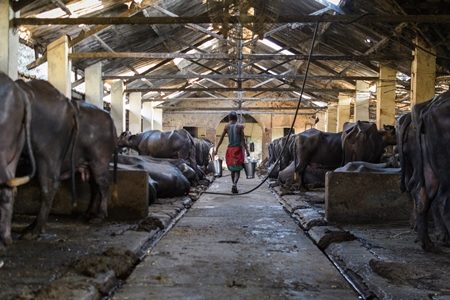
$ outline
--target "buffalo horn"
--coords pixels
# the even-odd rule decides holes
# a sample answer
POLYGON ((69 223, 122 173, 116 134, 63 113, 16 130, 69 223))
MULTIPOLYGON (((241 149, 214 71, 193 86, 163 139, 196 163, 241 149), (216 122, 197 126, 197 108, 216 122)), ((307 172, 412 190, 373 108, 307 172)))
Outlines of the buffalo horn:
POLYGON ((25 176, 23 177, 19 177, 13 178, 7 181, 6 184, 7 185, 11 187, 17 187, 17 186, 25 184, 29 182, 30 178, 29 176, 25 176))

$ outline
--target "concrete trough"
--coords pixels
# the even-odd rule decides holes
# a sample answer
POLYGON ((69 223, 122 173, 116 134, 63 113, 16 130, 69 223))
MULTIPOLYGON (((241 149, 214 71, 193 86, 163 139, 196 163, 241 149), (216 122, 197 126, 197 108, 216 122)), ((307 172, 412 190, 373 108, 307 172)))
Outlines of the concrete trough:
POLYGON ((330 222, 354 224, 361 223, 377 223, 385 221, 392 221, 409 220, 409 194, 400 192, 400 173, 376 173, 364 172, 360 173, 352 172, 329 172, 326 174, 325 191, 325 217, 330 222))
MULTIPOLYGON (((114 201, 110 198, 108 202, 108 220, 128 220, 141 219, 147 217, 148 213, 149 198, 148 185, 148 172, 139 170, 118 170, 117 177, 117 186, 118 200, 114 201)), ((78 176, 76 179, 77 207, 72 207, 71 188, 71 180, 66 180, 62 182, 61 187, 56 194, 50 214, 67 215, 83 213, 88 207, 90 199, 90 185, 86 182, 82 182, 78 176)), ((14 205, 14 213, 30 215, 37 215, 40 205, 40 194, 38 180, 34 179, 29 183, 19 187, 16 199, 14 205)))

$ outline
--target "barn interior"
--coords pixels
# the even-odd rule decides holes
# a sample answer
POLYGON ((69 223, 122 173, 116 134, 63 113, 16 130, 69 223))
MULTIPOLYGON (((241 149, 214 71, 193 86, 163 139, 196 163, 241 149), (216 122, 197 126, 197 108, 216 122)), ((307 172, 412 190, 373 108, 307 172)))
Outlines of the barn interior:
MULTIPOLYGON (((411 111, 412 107, 448 90, 450 82, 450 3, 446 0, 301 0, 188 0, 0 0, 0 32, 4 40, 0 49, 0 69, 14 79, 46 79, 69 98, 85 100, 111 112, 118 135, 126 130, 136 133, 154 130, 185 129, 194 137, 216 143, 229 119, 229 111, 236 111, 245 127, 246 139, 252 146, 251 157, 260 163, 269 157, 268 144, 290 132, 299 133, 311 128, 332 133, 341 132, 344 123, 360 120, 373 122, 380 128, 384 125, 394 125, 399 116, 411 111)), ((348 200, 349 191, 362 195, 384 197, 383 210, 380 214, 371 206, 364 206, 356 199, 350 206, 364 209, 364 214, 354 210, 353 220, 367 222, 389 214, 389 218, 407 220, 409 216, 403 205, 409 200, 396 189, 398 175, 362 175, 354 182, 352 175, 335 175, 336 182, 351 181, 332 193, 348 200), (377 184, 371 189, 359 189, 362 176, 367 176, 363 181, 377 184)), ((442 257, 425 258, 412 247, 414 237, 408 236, 408 246, 402 250, 402 257, 410 266, 420 260, 424 263, 410 273, 424 275, 418 279, 407 274, 408 280, 423 289, 417 294, 394 294, 400 297, 420 298, 425 294, 449 295, 443 278, 428 270, 432 266, 438 270, 448 268, 448 249, 442 257), (406 253, 413 248, 414 252, 409 258, 406 253)), ((314 209, 322 214, 325 209, 312 194, 306 194, 307 200, 298 200, 296 195, 285 196, 278 188, 277 192, 285 209, 294 216, 298 207, 305 209, 304 216, 299 213, 295 218, 305 231, 325 225, 323 216, 310 215, 314 209)), ((387 252, 390 244, 371 248, 365 228, 346 227, 364 236, 359 241, 379 258, 393 257, 395 251, 387 252)), ((360 297, 374 300, 372 292, 379 288, 377 297, 386 292, 380 286, 392 288, 389 279, 382 284, 374 279, 371 292, 360 297)), ((350 218, 341 211, 350 205, 338 199, 335 208, 336 216, 328 215, 329 219, 350 218)), ((63 214, 69 214, 74 210, 65 205, 70 197, 68 184, 65 197, 56 203, 63 214)), ((389 238, 405 236, 405 226, 389 230, 389 238)), ((33 211, 39 206, 38 186, 27 192, 34 197, 33 211)), ((78 192, 88 200, 90 187, 84 186, 78 192)), ((119 234, 102 229, 108 237, 119 236, 126 230, 123 226, 119 234)), ((148 180, 136 173, 135 182, 144 184, 148 180)), ((136 199, 141 196, 130 192, 133 186, 125 194, 136 199)), ((341 229, 328 229, 346 238, 341 229)), ((222 146, 218 157, 224 158, 226 147, 222 146)), ((228 186, 225 176, 216 182, 228 186)), ((386 233, 380 230, 377 237, 382 241, 386 233)), ((169 209, 186 212, 181 205, 169 209)), ((123 209, 118 208, 114 217, 123 214, 123 209)), ((145 214, 138 217, 144 220, 148 207, 144 202, 145 214)), ((368 257, 362 264, 361 270, 369 264, 368 257)), ((163 276, 155 275, 161 283, 165 283, 163 276)), ((166 216, 176 213, 156 212, 166 216)), ((250 188, 250 180, 242 183, 250 188)), ((90 232, 87 225, 82 234, 90 232)))
MULTIPOLYGON (((72 66, 65 76, 70 76, 70 92, 73 97, 90 99, 86 84, 86 70, 96 68, 100 70, 104 107, 110 111, 114 84, 119 85, 125 99, 126 120, 121 132, 127 129, 137 132, 153 129, 167 130, 186 127, 193 135, 216 142, 229 111, 237 111, 248 128, 247 139, 255 145, 254 158, 261 160, 267 157, 267 143, 286 134, 288 128, 293 127, 295 134, 314 127, 324 131, 340 132, 344 121, 355 121, 355 103, 370 107, 358 119, 393 125, 396 117, 408 111, 416 101, 425 101, 448 88, 449 64, 448 1, 325 1, 311 0, 299 2, 292 0, 264 1, 232 1, 228 2, 197 0, 192 1, 150 0, 114 1, 32 1, 10 1, 11 13, 4 7, 3 14, 16 14, 11 19, 15 34, 19 35, 21 43, 31 47, 35 54, 22 72, 27 76, 48 60, 49 45, 62 37, 67 37, 68 61, 72 66), (142 111, 129 100, 142 102, 142 111)), ((115 119, 123 116, 112 107, 115 119)))

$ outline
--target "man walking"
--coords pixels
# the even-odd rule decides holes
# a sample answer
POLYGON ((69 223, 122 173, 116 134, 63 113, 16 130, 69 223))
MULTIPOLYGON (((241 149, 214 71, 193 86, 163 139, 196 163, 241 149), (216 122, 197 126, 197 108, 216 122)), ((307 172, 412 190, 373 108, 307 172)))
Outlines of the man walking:
POLYGON ((232 187, 232 193, 238 193, 237 184, 240 177, 240 172, 243 168, 244 162, 244 155, 243 148, 245 148, 248 157, 250 155, 249 151, 248 146, 245 141, 244 128, 243 124, 237 123, 237 116, 236 112, 231 112, 229 116, 229 123, 225 126, 217 145, 214 151, 214 156, 217 155, 218 150, 224 138, 225 134, 229 135, 228 136, 228 145, 225 158, 228 169, 231 171, 232 187))

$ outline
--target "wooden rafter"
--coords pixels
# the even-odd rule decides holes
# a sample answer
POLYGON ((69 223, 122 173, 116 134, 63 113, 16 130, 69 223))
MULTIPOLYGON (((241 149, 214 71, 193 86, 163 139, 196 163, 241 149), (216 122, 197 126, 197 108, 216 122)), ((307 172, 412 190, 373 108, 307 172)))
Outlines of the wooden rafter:
MULTIPOLYGON (((186 88, 185 91, 198 92, 198 91, 205 92, 203 91, 226 92, 298 92, 301 90, 298 88, 264 88, 260 87, 254 88, 244 88, 240 89, 236 88, 220 88, 215 87, 211 88, 186 88)), ((139 92, 145 93, 150 91, 163 92, 176 92, 182 90, 179 88, 154 88, 148 87, 150 88, 128 89, 125 90, 126 93, 139 92)), ((306 88, 303 92, 326 92, 336 94, 340 92, 354 93, 356 90, 352 89, 326 88, 306 88)))
MULTIPOLYGON (((208 16, 197 16, 193 17, 104 17, 70 18, 13 18, 13 26, 28 25, 77 25, 81 24, 94 25, 107 25, 130 24, 184 24, 188 23, 197 24, 208 24, 212 22, 208 16)), ((363 23, 442 23, 440 24, 450 23, 450 19, 449 15, 393 15, 385 16, 365 15, 361 16, 355 15, 321 15, 317 16, 313 15, 298 15, 294 16, 280 16, 275 23, 313 23, 318 22, 363 23)), ((242 23, 238 18, 230 18, 228 23, 242 23)), ((248 23, 257 21, 252 17, 248 17, 248 23)))

